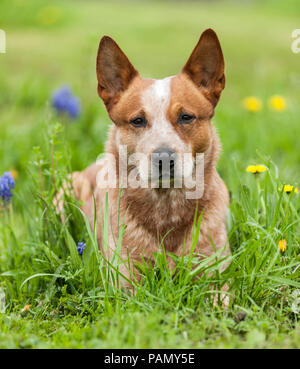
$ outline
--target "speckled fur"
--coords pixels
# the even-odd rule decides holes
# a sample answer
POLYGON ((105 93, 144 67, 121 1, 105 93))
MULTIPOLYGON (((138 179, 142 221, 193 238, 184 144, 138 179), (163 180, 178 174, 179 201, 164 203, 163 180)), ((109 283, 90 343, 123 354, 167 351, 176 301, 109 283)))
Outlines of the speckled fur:
MULTIPOLYGON (((190 252, 193 221, 196 209, 199 215, 203 212, 200 235, 194 253, 209 257, 214 252, 211 239, 216 249, 224 248, 224 255, 230 253, 226 233, 225 220, 229 199, 228 192, 225 185, 216 171, 216 163, 220 149, 219 140, 211 120, 225 82, 223 57, 217 38, 212 30, 207 30, 203 34, 189 60, 179 75, 158 81, 147 79, 142 79, 124 54, 110 38, 104 37, 100 44, 97 62, 98 84, 98 91, 106 106, 111 119, 115 124, 111 126, 105 151, 114 155, 118 159, 118 146, 127 144, 128 154, 142 152, 150 155, 158 146, 167 145, 179 152, 190 152, 194 156, 198 153, 204 153, 204 193, 201 199, 189 200, 185 197, 186 188, 176 189, 126 188, 122 190, 120 209, 118 207, 119 188, 100 188, 97 184, 97 174, 104 165, 109 165, 109 161, 102 161, 93 165, 82 172, 73 174, 75 194, 84 202, 83 209, 92 223, 94 216, 93 193, 96 199, 98 219, 102 218, 104 197, 107 191, 109 204, 109 247, 106 251, 108 259, 113 255, 119 231, 118 219, 125 222, 127 227, 124 236, 121 253, 127 264, 127 255, 130 255, 132 265, 141 258, 153 260, 153 252, 157 251, 163 237, 166 250, 177 255, 190 252), (182 127, 177 122, 178 111, 184 110, 196 117, 195 123, 182 127), (141 113, 146 114, 148 125, 144 128, 134 128, 129 124, 130 120, 141 113), (185 250, 182 249, 185 239, 185 250)), ((99 221, 98 240, 100 249, 104 252, 102 243, 101 226, 99 221)), ((128 268, 124 265, 121 271, 130 278, 128 268)), ((135 268, 130 269, 138 279, 138 274, 135 268)))

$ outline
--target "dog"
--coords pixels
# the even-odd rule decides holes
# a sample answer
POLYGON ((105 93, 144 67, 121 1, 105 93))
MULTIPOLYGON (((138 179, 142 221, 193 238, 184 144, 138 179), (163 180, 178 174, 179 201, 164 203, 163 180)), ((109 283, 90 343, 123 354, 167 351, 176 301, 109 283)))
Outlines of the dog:
MULTIPOLYGON (((216 170, 216 164, 220 150, 220 143, 212 121, 215 109, 225 85, 224 62, 222 50, 216 33, 211 29, 207 29, 203 33, 180 74, 160 80, 143 79, 127 57, 112 38, 105 36, 100 41, 96 65, 99 97, 103 100, 110 118, 114 124, 110 127, 109 136, 106 146, 106 157, 102 158, 82 172, 72 173, 72 179, 75 196, 81 201, 83 211, 93 227, 95 203, 98 218, 103 220, 105 208, 109 215, 108 236, 107 245, 103 244, 102 226, 98 223, 98 241, 100 249, 110 261, 116 249, 121 220, 126 226, 122 241, 120 270, 125 280, 140 279, 139 271, 133 266, 141 261, 141 256, 146 260, 153 260, 153 253, 158 251, 162 242, 166 252, 180 256, 191 252, 194 217, 202 215, 200 234, 193 252, 203 258, 211 255, 218 249, 224 257, 230 254, 226 230, 226 214, 229 202, 228 190, 216 170), (195 175, 196 158, 199 154, 202 159, 202 167, 200 179, 202 186, 201 196, 197 198, 187 196, 191 191, 184 184, 178 189, 174 184, 177 180, 195 175), (189 154, 190 159, 186 160, 184 173, 177 170, 176 164, 179 155, 189 154), (124 186, 123 179, 124 171, 128 181, 134 172, 136 181, 142 181, 142 186, 124 186), (103 184, 111 173, 115 174, 115 186, 103 184), (140 162, 134 158, 125 165, 129 157, 142 153, 144 159, 140 162), (126 148, 121 157, 120 147, 126 148), (149 178, 154 181, 149 187, 149 178), (122 181, 119 173, 123 170, 122 181), (170 186, 163 186, 167 181, 170 186)), ((174 262, 168 257, 170 268, 174 268, 174 262)))

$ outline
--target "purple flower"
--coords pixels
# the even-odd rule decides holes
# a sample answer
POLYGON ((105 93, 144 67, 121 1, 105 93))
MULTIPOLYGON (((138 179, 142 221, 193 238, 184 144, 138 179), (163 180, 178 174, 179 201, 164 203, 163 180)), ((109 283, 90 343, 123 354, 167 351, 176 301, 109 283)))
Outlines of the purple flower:
POLYGON ((82 255, 85 247, 86 245, 86 243, 82 242, 80 242, 76 245, 78 245, 77 250, 79 255, 82 255))
POLYGON ((77 118, 79 115, 81 110, 80 101, 78 98, 73 95, 71 90, 69 86, 64 86, 54 91, 52 95, 51 102, 52 106, 56 109, 57 112, 61 114, 64 113, 68 114, 71 118, 77 118))
POLYGON ((0 198, 2 201, 4 205, 5 205, 10 202, 11 199, 13 195, 11 191, 15 186, 15 182, 12 176, 9 172, 5 172, 1 178, 0 176, 0 198))
POLYGON ((75 118, 79 116, 80 112, 80 102, 78 98, 73 96, 68 100, 68 103, 66 107, 66 110, 71 117, 75 119, 75 118))

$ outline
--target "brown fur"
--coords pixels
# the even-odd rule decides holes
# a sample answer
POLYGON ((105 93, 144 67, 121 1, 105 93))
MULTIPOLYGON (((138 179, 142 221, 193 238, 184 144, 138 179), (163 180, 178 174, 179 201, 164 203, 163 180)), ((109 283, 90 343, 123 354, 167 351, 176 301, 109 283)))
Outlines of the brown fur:
MULTIPOLYGON (((118 219, 127 226, 122 245, 122 257, 127 264, 127 254, 130 255, 132 266, 142 256, 151 260, 163 238, 165 250, 182 256, 184 241, 186 254, 190 252, 193 220, 197 208, 198 216, 203 212, 200 236, 195 250, 196 254, 208 256, 214 252, 211 239, 217 249, 224 248, 224 255, 229 253, 225 224, 225 218, 229 199, 226 187, 216 171, 216 163, 220 147, 219 140, 211 121, 217 103, 225 83, 223 55, 216 34, 211 30, 205 30, 191 56, 180 74, 172 78, 170 86, 170 99, 166 113, 168 123, 170 146, 176 137, 182 144, 182 148, 189 147, 194 157, 198 153, 204 153, 204 193, 201 199, 193 200, 186 199, 185 188, 178 189, 124 188, 118 211, 119 188, 97 188, 97 173, 106 163, 94 164, 83 172, 72 175, 76 196, 84 202, 83 209, 92 223, 93 219, 93 192, 96 199, 98 218, 102 218, 104 204, 105 192, 108 192, 110 221, 109 246, 108 251, 103 249, 100 223, 98 233, 99 247, 111 257, 115 248, 119 230, 118 219), (192 124, 180 125, 177 121, 178 114, 182 111, 194 115, 195 119, 192 124)), ((139 150, 146 150, 143 141, 145 135, 149 133, 159 112, 159 107, 152 104, 150 95, 145 106, 141 97, 156 81, 149 79, 142 79, 118 46, 113 40, 105 36, 100 43, 97 62, 98 91, 106 106, 110 117, 115 124, 111 127, 106 149, 107 153, 112 153, 118 159, 118 146, 125 143, 128 147, 128 155, 139 150), (148 123, 146 128, 135 128, 128 122, 142 114, 146 116, 148 123), (148 102, 151 109, 147 110, 148 102)), ((133 267, 129 272, 125 265, 121 271, 129 278, 131 270, 139 277, 133 267)), ((149 144, 155 145, 160 135, 158 131, 149 144)), ((153 149, 150 145, 147 153, 153 149)))

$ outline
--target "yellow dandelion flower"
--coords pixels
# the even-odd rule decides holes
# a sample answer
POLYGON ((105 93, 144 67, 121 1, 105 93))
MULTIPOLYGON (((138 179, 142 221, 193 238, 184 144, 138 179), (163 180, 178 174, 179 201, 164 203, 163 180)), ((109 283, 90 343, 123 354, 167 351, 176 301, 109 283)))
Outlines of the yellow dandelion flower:
POLYGON ((11 169, 10 172, 11 176, 15 179, 13 180, 16 180, 18 176, 18 171, 14 169, 11 169))
POLYGON ((28 305, 24 305, 26 306, 21 310, 21 312, 25 312, 29 311, 32 306, 33 305, 26 304, 28 305))
POLYGON ((256 167, 257 173, 261 173, 267 170, 267 167, 263 165, 256 165, 256 167))
POLYGON ((256 97, 252 96, 248 97, 243 100, 243 105, 245 109, 250 111, 252 112, 256 112, 261 110, 262 108, 262 103, 260 99, 256 97))
POLYGON ((279 247, 281 252, 285 252, 287 247, 287 241, 284 239, 283 239, 279 241, 279 247))
POLYGON ((248 172, 254 173, 255 175, 256 171, 256 166, 255 165, 251 165, 247 167, 246 170, 248 172))
POLYGON ((251 165, 247 167, 246 170, 248 172, 255 174, 261 173, 267 170, 268 168, 266 166, 262 165, 251 165))
POLYGON ((278 111, 284 111, 286 108, 286 101, 284 97, 277 95, 273 95, 275 96, 271 96, 269 100, 269 105, 271 109, 278 111))
POLYGON ((61 17, 61 9, 57 7, 53 6, 49 6, 47 7, 41 8, 37 14, 37 21, 40 25, 45 26, 49 26, 55 24, 61 17))
POLYGON ((284 185, 283 190, 285 191, 283 192, 290 193, 293 191, 293 186, 289 185, 284 185))
MULTIPOLYGON (((291 185, 284 185, 283 187, 283 191, 287 193, 287 194, 291 194, 289 193, 294 192, 296 195, 299 191, 298 188, 291 185)), ((282 188, 278 188, 278 191, 282 191, 282 188)))

